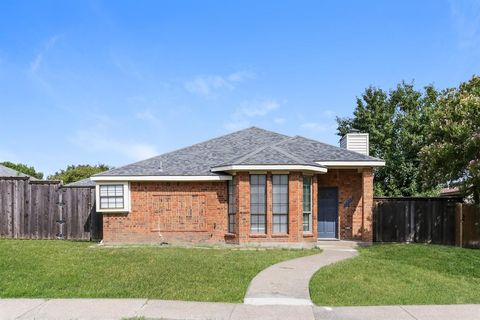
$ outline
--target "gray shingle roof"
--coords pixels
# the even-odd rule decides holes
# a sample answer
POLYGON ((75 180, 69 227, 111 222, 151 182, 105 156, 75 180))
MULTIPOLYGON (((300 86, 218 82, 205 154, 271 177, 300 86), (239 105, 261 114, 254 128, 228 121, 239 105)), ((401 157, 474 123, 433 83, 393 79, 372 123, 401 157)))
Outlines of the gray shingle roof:
POLYGON ((305 160, 309 162, 322 161, 383 161, 380 159, 365 155, 349 150, 299 136, 296 136, 291 139, 286 140, 278 144, 276 146, 290 153, 302 155, 305 160))
POLYGON ((379 161, 381 160, 351 151, 298 136, 292 137, 258 128, 252 127, 181 149, 128 165, 97 174, 94 176, 160 176, 219 175, 211 172, 211 167, 236 164, 304 164, 319 166, 315 161, 327 160, 368 161, 379 161))
POLYGON ((91 178, 87 178, 74 182, 64 185, 67 187, 95 187, 95 182, 90 179, 91 178))
POLYGON ((29 177, 33 180, 37 180, 37 179, 33 177, 23 173, 1 165, 0 166, 0 177, 29 177))

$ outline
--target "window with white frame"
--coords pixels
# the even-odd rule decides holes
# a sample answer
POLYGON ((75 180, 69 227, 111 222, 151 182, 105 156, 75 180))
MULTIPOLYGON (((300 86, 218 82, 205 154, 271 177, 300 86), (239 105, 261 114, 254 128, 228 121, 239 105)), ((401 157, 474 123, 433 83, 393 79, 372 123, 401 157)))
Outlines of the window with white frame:
POLYGON ((266 233, 266 175, 252 174, 254 175, 250 175, 250 229, 252 233, 266 233))
POLYGON ((99 185, 99 193, 100 209, 125 209, 124 185, 124 184, 108 184, 104 185, 99 185))
POLYGON ((272 197, 273 233, 288 233, 288 215, 289 211, 288 186, 288 175, 284 174, 273 174, 272 179, 273 197, 272 197))
POLYGON ((236 229, 236 221, 235 217, 236 213, 235 206, 235 187, 234 180, 235 176, 231 178, 233 179, 228 181, 228 232, 231 233, 235 233, 236 229))
POLYGON ((312 177, 310 176, 304 176, 303 179, 303 231, 306 232, 311 232, 312 230, 312 177))

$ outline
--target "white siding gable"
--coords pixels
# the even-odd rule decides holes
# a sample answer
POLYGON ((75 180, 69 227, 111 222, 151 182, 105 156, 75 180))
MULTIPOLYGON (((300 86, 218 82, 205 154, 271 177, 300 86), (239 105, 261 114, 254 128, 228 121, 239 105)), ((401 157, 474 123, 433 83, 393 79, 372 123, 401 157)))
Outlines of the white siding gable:
POLYGON ((367 133, 347 133, 340 141, 340 147, 349 150, 357 152, 365 155, 369 155, 369 134, 367 133))

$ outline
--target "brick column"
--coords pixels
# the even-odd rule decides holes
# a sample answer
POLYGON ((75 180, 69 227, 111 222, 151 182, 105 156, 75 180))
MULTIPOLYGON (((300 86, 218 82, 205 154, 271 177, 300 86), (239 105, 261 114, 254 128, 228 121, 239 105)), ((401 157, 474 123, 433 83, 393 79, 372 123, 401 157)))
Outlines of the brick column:
POLYGON ((317 227, 318 225, 318 191, 319 185, 318 180, 318 175, 314 175, 312 181, 312 191, 311 189, 312 195, 312 231, 314 239, 317 239, 318 231, 317 227))
POLYGON ((362 234, 362 240, 370 242, 373 241, 373 172, 372 168, 362 170, 362 234))
POLYGON ((301 173, 295 172, 291 172, 289 175, 289 225, 290 241, 298 241, 303 238, 302 224, 298 222, 302 221, 303 210, 302 209, 302 199, 300 198, 302 195, 302 187, 303 177, 301 173))
POLYGON ((236 176, 236 194, 237 210, 238 222, 237 227, 239 243, 243 243, 248 241, 249 230, 250 226, 250 193, 249 174, 246 172, 238 172, 236 176))

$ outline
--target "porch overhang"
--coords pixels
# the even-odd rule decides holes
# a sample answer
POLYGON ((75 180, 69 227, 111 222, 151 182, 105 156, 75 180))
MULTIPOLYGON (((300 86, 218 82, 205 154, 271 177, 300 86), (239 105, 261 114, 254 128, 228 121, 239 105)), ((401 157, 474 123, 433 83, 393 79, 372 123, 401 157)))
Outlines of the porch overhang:
POLYGON ((320 173, 322 174, 327 173, 328 169, 321 165, 307 165, 285 164, 280 165, 270 164, 265 164, 263 165, 226 165, 222 166, 212 167, 211 172, 225 172, 248 171, 300 171, 320 173))

